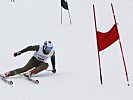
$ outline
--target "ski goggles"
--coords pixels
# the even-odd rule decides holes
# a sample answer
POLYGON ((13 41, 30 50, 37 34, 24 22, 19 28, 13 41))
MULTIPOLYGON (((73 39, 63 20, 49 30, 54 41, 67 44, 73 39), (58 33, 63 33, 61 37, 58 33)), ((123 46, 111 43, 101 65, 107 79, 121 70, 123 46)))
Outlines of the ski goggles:
POLYGON ((47 46, 46 45, 45 50, 49 51, 53 49, 53 47, 49 47, 47 46))

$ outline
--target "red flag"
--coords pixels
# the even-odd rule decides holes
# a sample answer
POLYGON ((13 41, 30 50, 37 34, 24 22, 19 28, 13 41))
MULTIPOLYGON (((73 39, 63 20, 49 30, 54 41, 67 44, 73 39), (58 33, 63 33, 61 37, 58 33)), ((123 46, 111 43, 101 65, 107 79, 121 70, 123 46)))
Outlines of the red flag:
POLYGON ((105 33, 103 33, 98 31, 96 32, 97 34, 96 33, 97 37, 98 49, 98 51, 101 51, 108 47, 112 44, 119 39, 118 28, 117 30, 117 25, 115 24, 111 29, 111 30, 105 33))

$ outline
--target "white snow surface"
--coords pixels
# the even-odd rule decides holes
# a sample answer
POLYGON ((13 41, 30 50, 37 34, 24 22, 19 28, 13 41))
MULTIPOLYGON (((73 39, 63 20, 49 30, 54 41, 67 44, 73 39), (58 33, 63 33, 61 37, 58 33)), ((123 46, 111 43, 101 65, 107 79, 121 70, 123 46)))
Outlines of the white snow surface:
MULTIPOLYGON (((133 100, 133 70, 132 63, 133 49, 132 45, 133 41, 133 33, 132 29, 133 23, 133 0, 68 0, 69 7, 72 21, 72 25, 70 25, 69 20, 68 12, 62 8, 63 14, 63 23, 61 26, 60 19, 61 11, 60 0, 17 0, 14 2, 10 2, 10 0, 0 0, 0 57, 1 55, 0 64, 0 73, 2 74, 10 70, 18 68, 24 66, 32 56, 34 52, 27 52, 15 58, 13 57, 13 53, 22 49, 30 45, 42 44, 46 40, 52 40, 54 44, 54 48, 56 52, 56 64, 57 72, 56 74, 46 71, 45 70, 32 78, 37 79, 41 82, 37 85, 36 85, 22 78, 18 75, 10 78, 8 78, 15 83, 11 86, 6 84, 0 80, 0 94, 1 92, 0 100, 133 100), (94 24, 93 7, 93 3, 95 6, 98 30, 104 32, 108 31, 113 26, 114 22, 113 16, 111 8, 111 3, 113 3, 115 13, 117 22, 119 23, 118 28, 126 62, 129 78, 130 85, 128 88, 122 58, 118 41, 100 53, 101 59, 102 70, 103 80, 103 85, 100 84, 99 71, 97 51, 96 38, 95 28, 94 24)), ((51 69, 51 64, 49 59, 48 61, 50 65, 48 69, 51 69)))

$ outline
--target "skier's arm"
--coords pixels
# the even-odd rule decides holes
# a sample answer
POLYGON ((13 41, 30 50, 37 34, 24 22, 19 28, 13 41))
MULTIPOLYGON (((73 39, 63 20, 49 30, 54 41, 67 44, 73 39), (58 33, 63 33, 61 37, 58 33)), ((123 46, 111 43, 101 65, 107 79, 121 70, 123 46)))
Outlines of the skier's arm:
POLYGON ((14 53, 14 55, 15 57, 25 52, 30 51, 38 51, 39 49, 39 45, 35 45, 33 46, 29 46, 24 49, 23 49, 20 51, 14 53))
POLYGON ((21 54, 28 51, 38 51, 39 49, 39 45, 34 45, 36 46, 29 46, 24 49, 18 52, 22 53, 21 54))
POLYGON ((52 72, 55 73, 56 73, 55 62, 55 51, 54 53, 51 57, 52 68, 52 72))

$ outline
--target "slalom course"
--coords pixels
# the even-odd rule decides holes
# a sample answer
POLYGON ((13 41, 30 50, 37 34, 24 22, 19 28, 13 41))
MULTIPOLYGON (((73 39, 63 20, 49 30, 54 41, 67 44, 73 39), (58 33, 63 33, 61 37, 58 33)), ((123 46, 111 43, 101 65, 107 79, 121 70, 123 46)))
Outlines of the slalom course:
MULTIPOLYGON (((1 100, 36 100, 40 99, 49 100, 114 100, 132 100, 133 96, 132 94, 133 92, 133 69, 132 65, 133 45, 132 47, 133 39, 133 28, 132 30, 133 22, 133 1, 131 0, 86 0, 1 0, 0 5, 0 74, 4 76, 0 76, 0 86, 1 100), (45 40, 51 40, 54 46, 55 54, 55 66, 54 71, 50 58, 45 62, 49 64, 46 69, 38 73, 33 68, 29 71, 22 72, 22 76, 14 70, 24 67, 32 57, 37 50, 33 51, 29 51, 23 55, 19 55, 21 50, 29 46, 40 45, 44 45, 45 40), (13 71, 12 75, 15 75, 7 78, 5 72, 13 71), (27 76, 31 76, 28 78, 23 76, 25 72, 27 76), (14 57, 17 53, 18 57, 14 57)), ((35 67, 35 65, 27 65, 30 67, 35 67)), ((43 60, 43 57, 39 58, 37 59, 43 60)), ((47 51, 50 50, 47 46, 47 51)), ((10 72, 7 76, 12 74, 10 72)), ((36 57, 40 55, 39 53, 36 57)))

